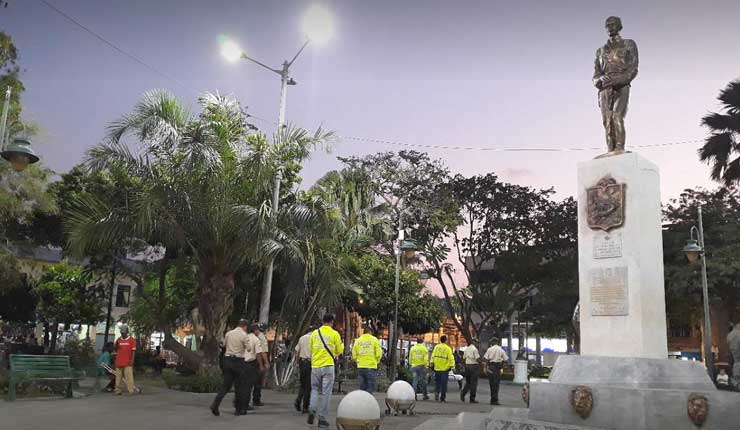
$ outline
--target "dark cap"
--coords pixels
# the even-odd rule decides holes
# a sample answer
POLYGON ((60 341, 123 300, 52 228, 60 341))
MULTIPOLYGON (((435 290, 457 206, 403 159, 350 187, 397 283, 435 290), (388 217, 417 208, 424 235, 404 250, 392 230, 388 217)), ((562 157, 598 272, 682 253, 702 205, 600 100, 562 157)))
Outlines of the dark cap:
POLYGON ((260 324, 256 323, 255 323, 250 326, 250 331, 262 330, 261 329, 260 324))
POLYGON ((260 323, 259 325, 259 329, 262 331, 266 331, 267 329, 267 325, 264 323, 260 323))
POLYGON ((246 319, 243 318, 239 320, 238 325, 241 326, 247 326, 249 325, 249 321, 246 319))

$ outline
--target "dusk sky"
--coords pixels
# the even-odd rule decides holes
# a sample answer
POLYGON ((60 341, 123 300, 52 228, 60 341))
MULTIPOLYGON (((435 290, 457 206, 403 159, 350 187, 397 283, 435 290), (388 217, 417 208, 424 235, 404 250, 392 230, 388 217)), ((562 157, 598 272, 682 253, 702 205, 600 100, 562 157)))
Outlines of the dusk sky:
MULTIPOLYGON (((68 170, 104 135, 106 124, 129 111, 145 90, 167 88, 194 107, 198 92, 215 91, 235 95, 254 115, 267 120, 254 123, 269 133, 278 114, 279 77, 248 62, 227 63, 219 54, 218 37, 223 33, 239 41, 248 54, 275 67, 295 54, 303 41, 301 17, 311 4, 320 3, 332 12, 336 29, 334 38, 322 46, 309 46, 292 68, 299 85, 288 88, 287 121, 310 129, 321 125, 343 136, 393 141, 413 145, 439 145, 481 148, 605 148, 596 92, 591 83, 595 50, 605 42, 604 19, 611 14, 623 17, 623 37, 636 40, 640 53, 640 72, 633 84, 627 123, 627 146, 658 164, 661 170, 663 199, 674 197, 685 187, 714 186, 696 155, 700 142, 640 149, 636 146, 703 139, 707 131, 698 125, 703 114, 719 107, 715 96, 730 81, 740 77, 740 5, 737 0, 596 1, 302 1, 46 0, 85 26, 172 79, 167 78, 121 54, 78 27, 39 0, 8 0, 8 8, 0 9, 0 28, 10 34, 18 47, 26 92, 23 97, 25 119, 38 123, 44 130, 33 142, 44 163, 59 173, 68 170)), ((576 164, 606 151, 512 152, 417 148, 445 161, 453 172, 470 175, 494 171, 508 181, 540 187, 554 187, 562 198, 576 192, 576 164)), ((302 188, 308 186, 329 169, 340 167, 334 157, 403 149, 395 144, 340 138, 330 154, 316 153, 306 166, 302 188)))

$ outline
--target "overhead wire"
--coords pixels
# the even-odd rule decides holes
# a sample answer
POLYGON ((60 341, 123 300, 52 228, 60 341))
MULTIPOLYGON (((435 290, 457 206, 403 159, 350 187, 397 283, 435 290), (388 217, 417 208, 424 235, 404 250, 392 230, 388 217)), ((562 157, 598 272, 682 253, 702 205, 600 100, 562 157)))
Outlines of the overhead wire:
MULTIPOLYGON (((502 152, 563 152, 594 151, 603 150, 603 147, 564 147, 560 148, 534 147, 506 147, 484 146, 464 146, 436 144, 419 144, 400 141, 365 137, 339 135, 338 139, 355 142, 364 142, 405 147, 448 150, 467 151, 502 152)), ((38 0, 43 4, 76 26, 97 39, 112 49, 158 75, 173 82, 179 86, 196 94, 200 94, 200 92, 168 74, 149 64, 139 57, 127 51, 80 22, 76 19, 46 0, 38 0)), ((636 145, 632 148, 641 148, 660 147, 703 143, 705 139, 693 139, 691 140, 678 141, 653 144, 636 145)), ((275 121, 268 120, 259 116, 247 113, 249 117, 270 125, 278 125, 275 121)))

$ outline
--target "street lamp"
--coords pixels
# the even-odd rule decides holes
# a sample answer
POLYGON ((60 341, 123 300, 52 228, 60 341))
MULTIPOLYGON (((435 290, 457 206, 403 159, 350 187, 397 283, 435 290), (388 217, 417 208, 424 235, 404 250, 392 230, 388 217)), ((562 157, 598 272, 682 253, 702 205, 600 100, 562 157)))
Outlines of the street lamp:
POLYGON ((711 339, 712 335, 709 308, 708 285, 707 279, 705 247, 703 225, 702 209, 700 205, 698 208, 698 217, 699 227, 692 226, 690 232, 690 238, 683 249, 689 262, 692 264, 701 258, 702 278, 703 311, 704 317, 704 357, 710 379, 714 380, 713 369, 713 357, 711 347, 711 339), (697 239, 694 238, 694 232, 697 232, 697 239))
POLYGON ((25 170, 28 165, 38 162, 39 158, 34 152, 29 141, 26 139, 15 138, 13 142, 6 147, 5 143, 7 119, 12 88, 8 86, 6 92, 6 96, 3 107, 2 118, 0 121, 0 156, 9 162, 14 170, 18 172, 25 170))
MULTIPOLYGON (((280 68, 273 68, 247 55, 234 40, 223 36, 219 37, 222 55, 230 62, 235 62, 241 59, 248 60, 280 76, 281 84, 277 130, 278 134, 282 132, 285 122, 285 116, 287 89, 287 85, 296 85, 297 83, 290 75, 290 68, 312 39, 317 43, 322 43, 326 41, 333 35, 334 29, 331 14, 321 6, 315 5, 308 9, 303 20, 303 29, 306 35, 306 41, 290 61, 285 60, 280 68)), ((263 288, 260 303, 259 322, 267 324, 269 317, 269 308, 270 302, 274 262, 272 258, 265 269, 263 288)), ((274 181, 272 201, 272 216, 276 217, 279 207, 279 196, 282 177, 282 168, 278 167, 274 181)))

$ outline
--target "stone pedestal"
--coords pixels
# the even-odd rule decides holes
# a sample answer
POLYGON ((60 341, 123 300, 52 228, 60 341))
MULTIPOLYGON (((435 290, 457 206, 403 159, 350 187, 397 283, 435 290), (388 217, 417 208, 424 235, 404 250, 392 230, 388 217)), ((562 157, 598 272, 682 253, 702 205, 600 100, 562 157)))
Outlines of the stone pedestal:
POLYGON ((455 420, 427 424, 427 428, 494 430, 609 429, 632 430, 675 430, 740 428, 740 394, 716 390, 701 363, 668 359, 664 289, 661 217, 658 167, 634 152, 579 163, 578 169, 578 223, 581 356, 559 356, 548 382, 531 382, 529 388, 529 409, 496 408, 488 415, 462 414, 455 420), (700 425, 693 422, 699 414, 693 412, 707 407, 708 413, 700 425))
POLYGON ((581 355, 622 357, 667 358, 667 341, 665 309, 659 172, 657 166, 634 152, 588 161, 578 164, 578 223, 580 322, 581 355))

